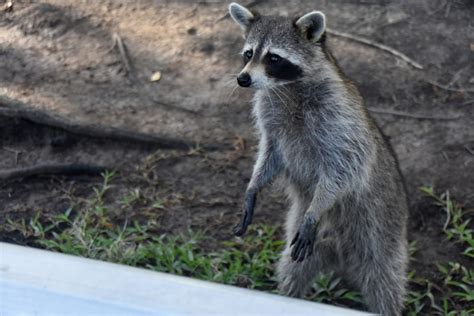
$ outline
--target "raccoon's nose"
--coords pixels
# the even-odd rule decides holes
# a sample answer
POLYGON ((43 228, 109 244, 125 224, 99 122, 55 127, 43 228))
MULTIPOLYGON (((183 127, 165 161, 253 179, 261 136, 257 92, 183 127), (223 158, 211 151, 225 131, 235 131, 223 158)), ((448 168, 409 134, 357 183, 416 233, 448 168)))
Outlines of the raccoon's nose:
POLYGON ((247 73, 242 73, 237 77, 237 81, 240 86, 243 87, 249 87, 251 84, 251 78, 249 74, 247 73))

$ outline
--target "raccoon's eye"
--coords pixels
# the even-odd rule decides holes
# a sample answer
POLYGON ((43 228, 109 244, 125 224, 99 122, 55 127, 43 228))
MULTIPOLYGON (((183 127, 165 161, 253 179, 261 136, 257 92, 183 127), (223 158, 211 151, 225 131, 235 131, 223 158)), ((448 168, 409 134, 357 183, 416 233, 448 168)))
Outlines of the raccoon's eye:
POLYGON ((248 50, 246 51, 245 51, 243 55, 244 55, 244 59, 246 63, 247 62, 251 59, 253 55, 253 51, 252 50, 248 50))
POLYGON ((279 56, 275 54, 269 54, 269 60, 271 63, 275 63, 275 64, 281 61, 282 58, 279 56))

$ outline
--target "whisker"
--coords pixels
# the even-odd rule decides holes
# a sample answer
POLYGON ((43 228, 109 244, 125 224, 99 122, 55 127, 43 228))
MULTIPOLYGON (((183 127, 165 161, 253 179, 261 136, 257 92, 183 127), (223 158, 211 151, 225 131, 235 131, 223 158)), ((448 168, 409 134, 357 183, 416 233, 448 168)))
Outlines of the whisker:
POLYGON ((289 113, 290 112, 291 112, 288 106, 284 101, 277 91, 273 88, 275 87, 270 87, 270 88, 275 94, 279 98, 283 105, 289 113))
POLYGON ((267 95, 270 102, 273 108, 274 106, 274 105, 271 97, 269 93, 268 89, 264 89, 265 93, 266 91, 266 95, 267 95))
MULTIPOLYGON (((278 86, 275 86, 274 89, 280 93, 290 101, 292 101, 294 104, 294 102, 281 88, 280 90, 278 86)), ((286 90, 287 92, 291 94, 291 93, 287 88, 286 90)))
POLYGON ((237 84, 232 90, 228 96, 227 97, 227 98, 231 98, 234 93, 239 86, 237 84))
POLYGON ((239 75, 238 73, 236 74, 224 74, 223 77, 230 78, 235 78, 233 79, 237 78, 238 74, 239 75))
POLYGON ((277 90, 284 95, 291 104, 297 108, 298 106, 297 102, 296 102, 294 97, 293 98, 290 96, 294 96, 293 93, 293 92, 285 88, 283 91, 283 88, 285 87, 275 87, 276 91, 277 90), (284 92, 285 90, 286 92, 286 93, 284 92), (287 93, 289 94, 286 94, 287 93))
POLYGON ((236 84, 236 81, 233 79, 229 79, 231 80, 228 80, 223 83, 225 87, 226 86, 230 86, 236 84))

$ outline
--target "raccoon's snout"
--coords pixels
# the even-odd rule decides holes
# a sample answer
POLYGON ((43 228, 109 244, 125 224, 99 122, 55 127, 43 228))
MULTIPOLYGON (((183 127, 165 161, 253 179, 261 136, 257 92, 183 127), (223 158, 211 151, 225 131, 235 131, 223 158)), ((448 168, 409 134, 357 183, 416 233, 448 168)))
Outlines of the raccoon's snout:
POLYGON ((248 87, 250 86, 252 81, 250 75, 247 73, 242 73, 237 77, 237 81, 240 86, 243 87, 248 87))

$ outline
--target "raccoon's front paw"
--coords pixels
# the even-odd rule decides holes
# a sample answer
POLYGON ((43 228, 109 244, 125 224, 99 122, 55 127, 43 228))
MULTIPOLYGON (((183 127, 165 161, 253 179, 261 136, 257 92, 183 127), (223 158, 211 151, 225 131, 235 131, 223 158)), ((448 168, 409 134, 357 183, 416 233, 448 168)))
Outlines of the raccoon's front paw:
POLYGON ((246 193, 242 216, 240 222, 233 228, 233 232, 235 236, 240 236, 244 235, 249 225, 251 224, 253 216, 257 193, 254 191, 247 191, 246 193))
POLYGON ((313 251, 314 244, 316 237, 316 224, 314 220, 310 218, 305 218, 298 231, 293 239, 291 243, 292 248, 291 256, 294 261, 301 262, 307 257, 311 256, 313 251))

